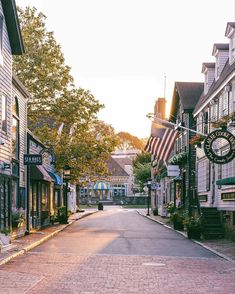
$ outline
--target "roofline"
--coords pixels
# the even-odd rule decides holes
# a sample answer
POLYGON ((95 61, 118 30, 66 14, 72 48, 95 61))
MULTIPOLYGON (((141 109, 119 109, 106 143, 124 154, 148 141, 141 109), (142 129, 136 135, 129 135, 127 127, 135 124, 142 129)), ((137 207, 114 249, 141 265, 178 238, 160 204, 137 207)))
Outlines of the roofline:
POLYGON ((217 96, 220 91, 227 85, 229 81, 235 77, 235 71, 230 74, 218 88, 218 89, 215 90, 210 96, 199 108, 193 115, 195 118, 199 113, 200 112, 201 112, 205 106, 207 106, 212 99, 216 96, 217 96))
POLYGON ((8 32, 11 49, 13 55, 21 55, 25 52, 24 49, 23 41, 20 28, 16 5, 15 0, 1 0, 3 10, 5 18, 7 28, 8 32))
POLYGON ((14 73, 12 73, 12 81, 13 85, 17 88, 26 99, 30 97, 30 94, 26 88, 14 73))

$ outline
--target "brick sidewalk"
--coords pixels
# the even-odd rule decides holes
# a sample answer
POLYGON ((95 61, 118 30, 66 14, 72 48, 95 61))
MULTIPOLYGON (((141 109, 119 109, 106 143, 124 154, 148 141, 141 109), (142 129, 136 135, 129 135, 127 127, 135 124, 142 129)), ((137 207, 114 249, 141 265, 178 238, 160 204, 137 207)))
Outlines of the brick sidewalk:
MULTIPOLYGON (((193 241, 204 247, 212 251, 222 257, 228 260, 232 260, 235 261, 235 242, 226 239, 206 240, 203 239, 199 241, 193 241)), ((169 218, 159 216, 154 216, 150 210, 150 216, 146 216, 147 212, 146 208, 141 210, 138 210, 139 213, 161 224, 170 228, 171 229, 173 229, 172 225, 169 221, 169 218)), ((186 231, 176 231, 184 235, 187 239, 187 235, 186 231)))
POLYGON ((0 255, 0 266, 6 263, 10 260, 18 256, 22 255, 26 252, 30 250, 44 242, 50 238, 54 236, 77 220, 87 216, 96 212, 97 210, 88 209, 85 212, 72 214, 69 218, 69 223, 67 224, 56 224, 52 226, 36 231, 30 234, 17 239, 13 240, 9 246, 7 246, 1 250, 0 255))

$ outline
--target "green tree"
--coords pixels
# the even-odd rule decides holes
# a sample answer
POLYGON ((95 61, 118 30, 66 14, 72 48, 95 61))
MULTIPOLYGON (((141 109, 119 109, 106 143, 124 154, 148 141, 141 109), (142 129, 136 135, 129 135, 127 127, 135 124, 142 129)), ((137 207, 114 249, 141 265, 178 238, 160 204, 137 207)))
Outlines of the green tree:
POLYGON ((64 62, 65 60, 60 47, 56 42, 53 32, 47 32, 45 23, 46 17, 43 13, 37 13, 36 8, 27 7, 24 12, 22 9, 18 9, 20 24, 25 47, 25 54, 18 56, 14 56, 13 69, 16 74, 23 83, 31 95, 31 96, 28 102, 28 111, 29 119, 34 122, 39 117, 44 115, 44 111, 52 109, 58 98, 63 94, 68 93, 68 88, 73 86, 73 79, 70 73, 70 67, 66 66, 64 62))
POLYGON ((151 155, 148 153, 141 153, 140 155, 139 153, 133 161, 132 163, 134 178, 135 176, 135 182, 141 186, 139 187, 143 188, 144 184, 151 178, 151 155))
POLYGON ((34 8, 27 7, 25 10, 19 9, 19 18, 26 51, 24 55, 15 57, 13 64, 14 71, 29 91, 31 95, 28 103, 29 127, 48 147, 52 147, 55 152, 57 160, 57 169, 61 169, 65 164, 69 164, 73 169, 74 180, 89 174, 93 176, 107 173, 106 164, 106 160, 115 147, 116 141, 114 131, 109 125, 97 120, 97 114, 104 106, 87 90, 81 88, 77 89, 73 83, 73 79, 70 73, 70 68, 65 65, 63 55, 60 47, 56 42, 53 33, 46 31, 45 16, 34 8))
POLYGON ((144 148, 144 142, 140 139, 137 137, 132 135, 127 132, 120 132, 116 134, 118 142, 118 143, 117 147, 122 150, 130 149, 134 149, 143 150, 144 148))

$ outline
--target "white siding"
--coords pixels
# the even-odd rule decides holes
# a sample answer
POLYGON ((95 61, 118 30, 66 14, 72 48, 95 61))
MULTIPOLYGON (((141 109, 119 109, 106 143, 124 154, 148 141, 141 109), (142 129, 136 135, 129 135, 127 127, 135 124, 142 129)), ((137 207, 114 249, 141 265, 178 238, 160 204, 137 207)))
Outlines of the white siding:
MULTIPOLYGON (((4 20, 3 22, 3 46, 2 51, 3 61, 3 65, 0 65, 0 92, 5 94, 7 97, 7 132, 2 132, 0 124, 0 134, 1 138, 5 141, 5 145, 0 145, 0 161, 3 161, 7 163, 11 163, 11 108, 12 86, 12 60, 11 49, 7 30, 6 25, 4 20)), ((1 173, 10 174, 10 170, 8 169, 6 170, 0 171, 1 173)), ((2 5, 0 0, 0 13, 3 14, 2 5)), ((2 101, 0 101, 0 109, 2 106, 2 101)), ((1 114, 1 108, 0 110, 0 116, 1 114)), ((0 120, 1 122, 1 117, 0 120)))

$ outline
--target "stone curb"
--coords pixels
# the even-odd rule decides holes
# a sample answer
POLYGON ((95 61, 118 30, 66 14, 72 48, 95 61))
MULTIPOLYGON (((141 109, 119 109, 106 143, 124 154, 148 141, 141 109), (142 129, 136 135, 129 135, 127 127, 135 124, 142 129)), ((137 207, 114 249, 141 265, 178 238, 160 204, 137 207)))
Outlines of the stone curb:
POLYGON ((25 247, 19 251, 0 261, 0 266, 5 264, 9 262, 11 260, 26 253, 27 252, 38 246, 44 242, 51 238, 66 228, 76 221, 88 216, 97 212, 98 211, 93 211, 95 212, 90 212, 80 216, 80 217, 77 218, 72 220, 67 224, 66 224, 61 228, 51 233, 37 241, 36 241, 29 245, 25 247))
MULTIPOLYGON (((192 239, 190 239, 190 240, 206 249, 212 252, 222 258, 228 261, 233 262, 234 262, 234 260, 219 252, 211 248, 196 240, 192 239)), ((164 223, 153 218, 149 216, 145 215, 137 210, 137 213, 144 217, 145 217, 162 225, 167 228, 172 230, 182 235, 186 238, 187 238, 187 234, 184 234, 186 233, 174 229, 170 226, 169 226, 164 223)))

